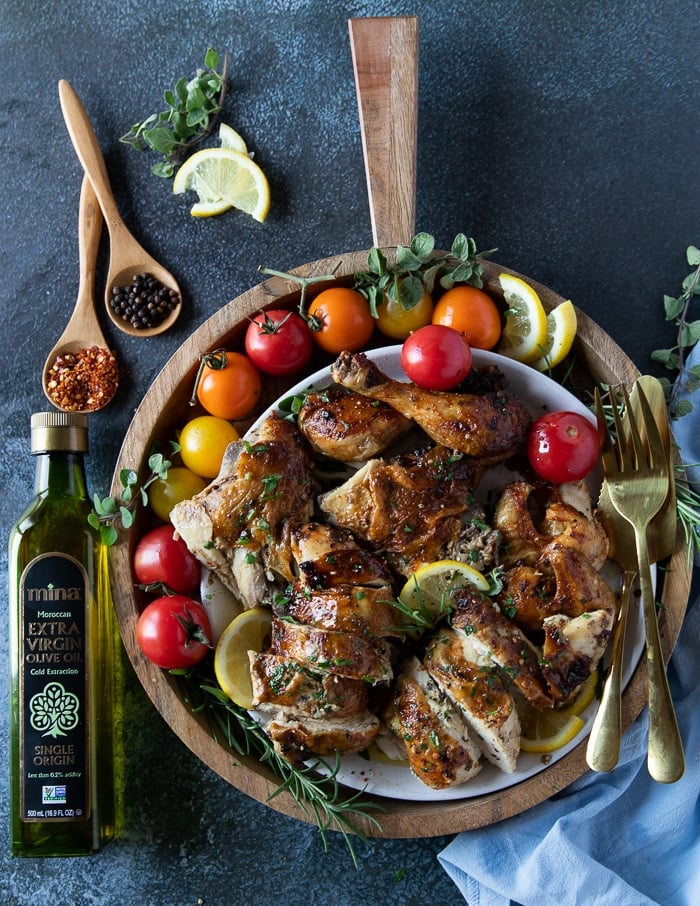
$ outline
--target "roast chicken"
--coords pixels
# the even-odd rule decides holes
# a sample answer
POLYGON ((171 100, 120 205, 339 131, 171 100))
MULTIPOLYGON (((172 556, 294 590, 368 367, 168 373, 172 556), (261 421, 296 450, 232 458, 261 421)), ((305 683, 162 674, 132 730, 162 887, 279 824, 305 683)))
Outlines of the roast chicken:
POLYGON ((449 558, 465 560, 479 569, 494 561, 499 535, 486 525, 483 509, 475 503, 473 493, 477 483, 478 469, 472 461, 443 446, 438 445, 389 459, 372 459, 343 484, 320 496, 319 507, 333 524, 344 527, 376 551, 381 551, 398 574, 408 577, 423 563, 449 558))
POLYGON ((472 739, 460 714, 417 658, 411 658, 405 665, 395 684, 393 696, 384 715, 389 730, 403 745, 410 768, 423 783, 434 789, 443 789, 451 785, 465 783, 481 770, 480 751, 472 739))
POLYGON ((343 352, 331 367, 331 375, 337 383, 360 394, 386 403, 421 427, 436 443, 487 463, 492 463, 504 460, 521 450, 531 421, 530 413, 518 399, 503 392, 471 393, 441 392, 422 389, 411 383, 396 381, 387 376, 363 353, 351 353, 343 352))
POLYGON ((412 426, 411 421, 389 405, 346 390, 335 383, 322 391, 306 394, 298 415, 298 427, 314 451, 337 461, 345 463, 362 462, 381 454, 412 426))
POLYGON ((292 524, 308 520, 312 515, 314 491, 308 450, 295 426, 273 415, 264 421, 255 436, 229 444, 225 453, 219 474, 209 486, 192 498, 176 505, 169 516, 172 524, 191 552, 229 588, 247 608, 256 606, 268 598, 269 588, 266 571, 271 563, 284 559, 279 547, 284 545, 285 530, 292 524))
POLYGON ((249 653, 254 707, 276 750, 293 761, 363 751, 373 742, 400 752, 421 782, 436 789, 469 781, 487 760, 505 772, 515 771, 523 716, 568 702, 599 662, 610 635, 617 602, 599 571, 607 555, 607 537, 594 515, 585 485, 540 488, 518 479, 500 491, 491 525, 476 498, 485 471, 522 451, 531 417, 523 405, 505 392, 495 369, 476 376, 464 392, 436 393, 390 379, 363 354, 342 353, 330 371, 339 386, 308 397, 297 426, 271 415, 253 436, 228 446, 219 475, 203 492, 173 508, 171 521, 192 552, 248 606, 267 606, 273 610, 272 638, 268 650, 249 653), (502 588, 488 595, 467 584, 453 593, 448 619, 427 633, 418 634, 395 603, 405 579, 424 563, 455 558, 485 572, 499 566, 502 588), (349 478, 320 494, 314 471, 319 454, 357 469, 349 478), (421 440, 406 452, 389 455, 389 447, 413 424, 421 440))

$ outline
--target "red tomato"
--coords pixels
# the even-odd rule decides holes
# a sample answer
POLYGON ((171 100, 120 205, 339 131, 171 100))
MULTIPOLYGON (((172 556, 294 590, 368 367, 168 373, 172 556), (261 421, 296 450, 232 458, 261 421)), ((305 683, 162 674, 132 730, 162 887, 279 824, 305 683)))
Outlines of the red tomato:
POLYGON ((491 297, 478 288, 465 284, 459 284, 446 291, 437 302, 433 314, 432 323, 452 327, 464 335, 472 348, 476 348, 489 350, 494 348, 500 338, 502 331, 502 319, 498 307, 491 297))
POLYGON ((548 481, 558 484, 583 479, 593 467, 598 459, 600 443, 596 426, 584 416, 575 412, 561 411, 541 416, 533 423, 530 429, 527 446, 528 457, 532 467, 538 475, 548 481))
POLYGON ((428 325, 414 332, 403 344, 401 355, 402 367, 411 381, 423 388, 433 390, 449 390, 465 379, 471 370, 472 354, 469 344, 461 334, 454 329, 440 325, 428 325))
POLYGON ((262 387, 260 375, 254 364, 244 354, 223 350, 218 350, 202 357, 202 364, 198 375, 196 394, 199 401, 206 411, 213 416, 229 420, 245 418, 251 413, 260 398, 262 387))
POLYGON ((136 634, 137 642, 145 656, 159 667, 168 670, 187 668, 201 661, 211 647, 211 631, 208 617, 202 606, 195 600, 183 595, 166 596, 153 600, 143 611, 138 619, 136 634))
POLYGON ((313 299, 308 308, 309 322, 314 340, 320 348, 329 353, 337 354, 343 351, 358 351, 368 343, 374 331, 375 324, 366 299, 356 290, 343 287, 333 287, 323 291, 313 299))
POLYGON ((313 345, 310 331, 302 317, 294 312, 283 310, 270 310, 256 315, 251 321, 246 331, 245 344, 246 353, 254 364, 263 372, 274 375, 285 375, 292 374, 302 369, 308 362, 311 356, 313 345))
POLYGON ((134 554, 134 572, 138 583, 142 585, 163 584, 173 591, 182 594, 190 593, 199 583, 201 570, 200 563, 190 552, 182 538, 174 538, 174 528, 170 525, 163 525, 150 531, 139 541, 134 554))

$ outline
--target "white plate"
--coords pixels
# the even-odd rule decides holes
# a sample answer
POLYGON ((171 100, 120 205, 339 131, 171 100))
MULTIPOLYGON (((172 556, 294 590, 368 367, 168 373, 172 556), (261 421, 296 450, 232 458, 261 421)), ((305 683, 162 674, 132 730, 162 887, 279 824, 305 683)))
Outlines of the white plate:
MULTIPOLYGON (((337 777, 339 782, 351 788, 395 799, 414 801, 444 801, 464 799, 502 791, 537 774, 559 760, 586 738, 589 733, 597 705, 595 700, 581 716, 586 723, 583 729, 570 743, 543 759, 541 755, 520 753, 516 772, 509 774, 503 773, 484 759, 484 766, 477 776, 464 784, 449 787, 444 790, 434 790, 426 786, 405 766, 367 759, 358 755, 344 756, 337 777)), ((592 413, 580 400, 559 384, 532 368, 495 353, 473 350, 473 366, 496 365, 506 377, 508 393, 519 397, 535 419, 546 412, 566 410, 580 413, 595 423, 592 413)), ((623 685, 628 685, 645 644, 641 608, 633 606, 630 611, 623 665, 623 685)), ((272 412, 282 413, 278 405, 283 400, 306 391, 325 387, 332 383, 327 367, 306 378, 290 389, 257 420, 251 431, 272 412)), ((400 358, 401 346, 393 346, 367 352, 368 357, 373 360, 384 373, 396 380, 408 380, 402 368, 400 358)), ((499 477, 499 470, 491 470, 489 483, 492 487, 518 477, 513 471, 499 477)), ((601 478, 600 471, 594 471, 588 478, 593 500, 597 501, 601 478)), ((603 573, 615 589, 619 581, 617 569, 611 563, 603 573)))

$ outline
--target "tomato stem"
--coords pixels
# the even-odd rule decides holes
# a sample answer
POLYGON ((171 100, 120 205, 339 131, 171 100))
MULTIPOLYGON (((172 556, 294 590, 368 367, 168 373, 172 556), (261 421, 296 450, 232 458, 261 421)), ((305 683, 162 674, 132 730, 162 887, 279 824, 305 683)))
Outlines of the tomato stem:
POLYGON ((337 271, 341 262, 339 261, 332 273, 313 277, 304 277, 287 272, 280 271, 261 265, 258 269, 259 273, 269 276, 276 276, 290 281, 299 285, 301 290, 298 311, 301 317, 308 321, 306 306, 306 294, 308 287, 318 283, 335 280, 337 271))
POLYGON ((189 403, 190 407, 196 405, 197 401, 197 392, 205 368, 208 367, 212 370, 222 370, 226 368, 227 362, 227 357, 226 352, 222 347, 209 353, 205 353, 199 356, 200 361, 197 373, 195 379, 192 394, 189 403))

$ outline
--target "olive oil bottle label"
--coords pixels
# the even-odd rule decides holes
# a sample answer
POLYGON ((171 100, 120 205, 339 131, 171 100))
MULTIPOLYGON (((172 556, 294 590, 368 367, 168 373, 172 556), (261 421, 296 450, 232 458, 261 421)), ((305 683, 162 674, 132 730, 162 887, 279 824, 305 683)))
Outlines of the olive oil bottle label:
POLYGON ((61 553, 47 553, 31 561, 23 572, 20 583, 20 759, 21 819, 25 821, 84 821, 90 814, 88 689, 86 663, 87 650, 88 578, 83 566, 76 559, 61 553))

